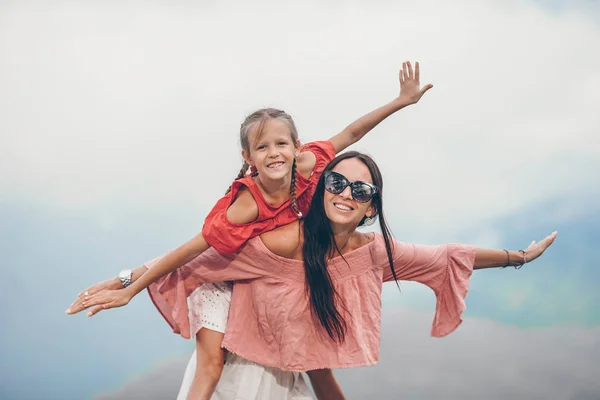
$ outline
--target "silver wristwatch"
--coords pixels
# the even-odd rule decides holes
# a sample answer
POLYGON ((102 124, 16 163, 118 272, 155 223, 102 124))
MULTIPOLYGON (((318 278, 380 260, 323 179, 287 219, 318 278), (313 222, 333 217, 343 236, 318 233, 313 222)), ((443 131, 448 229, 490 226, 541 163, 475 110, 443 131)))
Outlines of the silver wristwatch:
POLYGON ((118 277, 121 282, 122 283, 124 288, 127 288, 132 283, 131 278, 132 280, 132 270, 128 269, 123 269, 118 275, 118 277))

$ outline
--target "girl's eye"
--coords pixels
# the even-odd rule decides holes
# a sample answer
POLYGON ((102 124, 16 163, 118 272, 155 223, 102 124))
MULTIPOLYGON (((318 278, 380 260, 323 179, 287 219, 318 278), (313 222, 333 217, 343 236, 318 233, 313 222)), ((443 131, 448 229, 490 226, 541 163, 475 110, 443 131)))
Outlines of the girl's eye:
POLYGON ((281 146, 284 146, 288 143, 286 142, 279 142, 278 144, 281 146))
POLYGON ((263 145, 260 146, 259 147, 258 145, 257 150, 261 150, 265 148, 265 146, 263 145))

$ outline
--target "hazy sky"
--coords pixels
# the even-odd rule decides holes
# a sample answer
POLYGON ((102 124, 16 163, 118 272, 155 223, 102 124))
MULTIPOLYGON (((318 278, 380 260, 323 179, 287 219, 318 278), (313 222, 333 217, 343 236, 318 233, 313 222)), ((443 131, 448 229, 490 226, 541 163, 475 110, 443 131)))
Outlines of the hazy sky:
MULTIPOLYGON (((482 399, 597 399, 600 392, 600 384, 597 380, 597 359, 600 354, 599 340, 600 328, 586 330, 569 327, 554 329, 519 329, 482 319, 472 318, 457 331, 443 340, 427 338, 430 319, 417 312, 389 308, 383 312, 382 337, 382 353, 380 363, 375 367, 338 370, 336 374, 349 400, 359 400, 368 398, 385 399, 482 399), (410 321, 410 330, 405 327, 405 321, 410 321)), ((95 400, 166 399, 178 390, 188 357, 159 364, 151 373, 132 380, 113 392, 97 396, 95 400)))
POLYGON ((397 239, 422 243, 465 242, 483 246, 521 248, 558 228, 560 237, 544 258, 521 269, 477 272, 472 279, 463 326, 444 340, 428 337, 434 302, 432 292, 415 284, 403 284, 402 295, 393 286, 385 290, 381 365, 339 372, 339 378, 348 393, 389 399, 403 393, 410 398, 457 398, 548 398, 548 390, 563 390, 557 398, 599 398, 600 388, 590 373, 600 353, 597 241, 600 237, 600 112, 600 8, 593 2, 459 0, 454 2, 420 1, 255 2, 125 1, 118 2, 34 1, 0 1, 0 252, 0 399, 84 399, 104 392, 103 398, 143 398, 150 381, 166 390, 178 386, 178 375, 194 344, 174 336, 143 293, 124 309, 101 313, 92 319, 62 314, 79 290, 179 245, 200 230, 204 216, 236 175, 241 163, 237 129, 246 115, 259 107, 273 106, 285 109, 295 118, 302 141, 327 139, 361 115, 394 98, 398 92, 397 72, 403 60, 421 61, 422 83, 435 85, 420 102, 389 118, 353 148, 373 154, 386 180, 386 212, 397 239))

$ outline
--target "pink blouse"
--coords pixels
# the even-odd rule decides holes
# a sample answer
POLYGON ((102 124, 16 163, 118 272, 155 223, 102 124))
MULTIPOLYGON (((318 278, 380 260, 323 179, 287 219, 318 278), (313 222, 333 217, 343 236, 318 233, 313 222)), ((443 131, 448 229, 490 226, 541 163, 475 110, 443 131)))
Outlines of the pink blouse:
MULTIPOLYGON (((339 310, 347 322, 346 340, 341 344, 335 343, 312 317, 309 301, 306 294, 303 262, 279 256, 268 250, 259 236, 251 239, 239 254, 223 255, 211 248, 191 262, 151 285, 148 289, 152 300, 175 332, 189 339, 187 298, 201 283, 235 281, 228 323, 222 346, 228 350, 256 363, 292 371, 305 371, 314 369, 364 366, 376 364, 379 357, 382 282, 393 281, 382 235, 376 234, 373 241, 344 255, 348 264, 339 256, 333 259, 328 266, 335 286, 348 311, 339 310)), ((452 332, 462 322, 461 315, 466 308, 464 303, 475 258, 475 247, 453 244, 437 246, 415 245, 394 241, 393 261, 398 279, 420 282, 430 287, 435 293, 437 301, 431 332, 432 336, 441 337, 452 332)), ((149 268, 156 260, 146 264, 149 268)))

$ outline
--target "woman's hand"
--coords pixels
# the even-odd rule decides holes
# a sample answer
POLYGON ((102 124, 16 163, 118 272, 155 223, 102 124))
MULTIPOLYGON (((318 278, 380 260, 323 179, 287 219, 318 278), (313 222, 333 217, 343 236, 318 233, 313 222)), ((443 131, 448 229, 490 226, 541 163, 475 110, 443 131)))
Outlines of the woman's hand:
POLYGON ((528 263, 536 259, 541 256, 544 252, 554 241, 557 236, 557 232, 555 231, 539 242, 533 241, 531 243, 525 250, 526 256, 526 262, 528 263))
POLYGON ((86 296, 85 291, 82 297, 77 299, 67 311, 67 314, 74 314, 89 308, 92 307, 87 313, 88 317, 92 316, 102 310, 119 307, 127 305, 134 295, 130 290, 121 288, 120 290, 116 290, 104 289, 94 294, 90 293, 86 296))
POLYGON ((526 263, 533 261, 542 255, 549 246, 553 243, 557 236, 557 232, 554 232, 549 235, 539 242, 532 241, 530 245, 525 250, 511 251, 495 249, 489 249, 477 248, 473 269, 495 268, 499 267, 503 268, 511 266, 518 269, 526 263))
POLYGON ((420 83, 420 76, 419 63, 415 62, 415 71, 409 61, 402 63, 402 68, 399 72, 399 78, 401 90, 398 99, 400 101, 404 104, 408 105, 417 103, 424 94, 427 91, 433 87, 433 84, 428 84, 421 88, 420 83))
POLYGON ((82 305, 86 297, 89 297, 104 290, 118 290, 123 289, 123 285, 119 279, 116 276, 115 278, 94 284, 78 294, 76 300, 66 309, 65 313, 70 315, 75 314, 85 309, 82 305))

